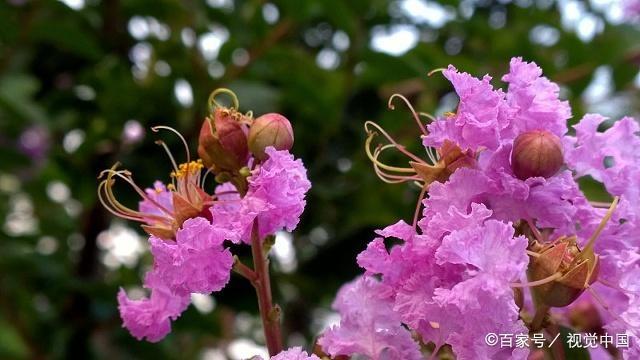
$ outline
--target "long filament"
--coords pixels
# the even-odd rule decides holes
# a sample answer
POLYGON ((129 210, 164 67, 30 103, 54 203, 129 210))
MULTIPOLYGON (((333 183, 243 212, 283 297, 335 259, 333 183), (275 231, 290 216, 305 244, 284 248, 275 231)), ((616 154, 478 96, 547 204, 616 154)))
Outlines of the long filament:
POLYGON ((524 283, 511 283, 510 286, 515 288, 534 287, 546 284, 547 283, 551 282, 563 276, 562 272, 557 272, 545 278, 536 281, 524 283))
POLYGON ((607 212, 594 232, 587 243, 587 244, 582 251, 584 253, 588 252, 592 252, 596 240, 601 233, 612 216, 617 206, 619 199, 620 198, 616 196, 610 206, 607 212))
POLYGON ((232 108, 239 109, 239 101, 235 93, 231 90, 227 88, 218 88, 211 93, 209 97, 208 102, 209 108, 211 112, 217 108, 224 107, 214 99, 220 94, 225 94, 231 97, 232 101, 232 108))
POLYGON ((399 94, 394 94, 389 98, 388 103, 388 105, 389 109, 393 110, 396 108, 393 104, 393 99, 397 98, 401 99, 409 109, 414 119, 419 127, 421 132, 425 135, 429 134, 428 133, 426 129, 423 124, 422 124, 418 115, 409 101, 403 95, 399 94))

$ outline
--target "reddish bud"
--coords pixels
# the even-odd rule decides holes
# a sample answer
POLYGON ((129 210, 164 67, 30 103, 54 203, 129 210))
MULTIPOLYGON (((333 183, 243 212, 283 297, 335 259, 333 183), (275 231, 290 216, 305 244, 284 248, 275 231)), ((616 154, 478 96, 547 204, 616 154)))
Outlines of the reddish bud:
POLYGON ((547 131, 541 130, 524 132, 515 139, 511 156, 511 164, 513 172, 519 179, 524 180, 531 177, 550 177, 557 173, 564 163, 563 157, 562 146, 559 138, 555 135, 547 131))
POLYGON ((258 117, 253 123, 250 129, 248 138, 249 148, 255 157, 260 160, 264 159, 265 155, 265 150, 268 146, 272 146, 277 150, 289 150, 293 147, 294 137, 292 127, 288 119, 281 115, 276 113, 270 113, 258 117))
POLYGON ((246 165, 249 155, 248 151, 246 126, 241 123, 243 115, 232 109, 222 108, 216 108, 213 113, 213 117, 206 118, 202 125, 199 137, 198 153, 206 168, 213 168, 215 172, 228 171, 233 172, 237 171, 246 165))
POLYGON ((529 248, 539 255, 532 258, 529 264, 529 276, 532 281, 547 279, 554 275, 558 275, 555 279, 533 288, 539 300, 550 307, 563 307, 569 305, 575 300, 597 279, 599 271, 599 259, 588 246, 580 250, 576 242, 576 236, 562 236, 552 243, 543 245, 535 242, 529 248))

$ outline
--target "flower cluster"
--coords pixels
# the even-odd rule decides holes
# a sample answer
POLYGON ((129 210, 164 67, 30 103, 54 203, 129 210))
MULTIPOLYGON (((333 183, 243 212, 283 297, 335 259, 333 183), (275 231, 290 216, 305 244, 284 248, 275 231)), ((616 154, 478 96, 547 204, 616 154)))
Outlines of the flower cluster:
MULTIPOLYGON (((105 172, 106 178, 99 186, 100 199, 108 210, 121 217, 142 222, 142 226, 150 235, 149 242, 154 261, 144 280, 144 286, 151 294, 146 298, 133 300, 121 289, 118 295, 119 310, 125 327, 137 338, 155 342, 165 337, 171 330, 171 323, 189 306, 191 293, 207 294, 222 290, 230 279, 231 270, 236 262, 225 241, 250 243, 251 236, 258 236, 260 240, 282 229, 293 231, 305 206, 305 196, 311 185, 307 178, 305 166, 289 153, 294 138, 288 120, 279 114, 277 121, 271 121, 272 113, 256 119, 238 112, 236 98, 232 108, 221 107, 212 96, 212 117, 205 120, 200 135, 198 152, 201 160, 191 161, 187 143, 182 137, 187 154, 187 162, 178 166, 165 144, 159 142, 168 152, 174 167, 171 184, 166 185, 159 181, 144 191, 137 187, 128 171, 113 168, 105 172), (131 184, 142 197, 138 210, 129 209, 116 200, 112 188, 116 178, 122 179, 131 184), (211 171, 220 184, 209 192, 205 186, 206 177, 211 171), (251 234, 254 226, 259 227, 259 234, 251 234), (258 134, 253 129, 254 123, 259 125, 258 134), (284 133, 280 130, 283 125, 290 131, 284 133), (207 168, 205 175, 200 174, 207 168)), ((243 274, 253 278, 259 272, 246 267, 243 274)), ((283 354, 276 359, 302 359, 306 357, 283 354)), ((161 129, 176 130, 156 126, 155 131, 161 129)))
POLYGON ((333 307, 342 315, 340 324, 326 331, 318 342, 329 355, 363 356, 369 359, 420 359, 420 350, 435 354, 451 352, 459 359, 526 359, 529 349, 489 346, 483 340, 487 333, 525 333, 543 331, 552 340, 559 326, 567 326, 578 332, 590 330, 577 323, 575 314, 588 304, 600 314, 591 326, 609 334, 626 333, 632 338, 629 349, 601 349, 615 356, 620 352, 627 359, 637 358, 640 351, 640 294, 636 279, 640 274, 640 154, 632 150, 640 146, 639 125, 634 119, 624 118, 602 133, 597 130, 606 120, 599 115, 587 115, 569 132, 567 121, 571 116, 570 104, 559 99, 559 86, 544 77, 538 65, 513 57, 508 73, 501 78, 509 85, 505 90, 493 88, 489 75, 479 79, 450 66, 442 72, 451 83, 460 99, 456 113, 448 113, 425 126, 420 115, 413 113, 421 128, 428 161, 411 154, 376 124, 368 123, 367 151, 379 176, 387 182, 417 181, 422 187, 421 199, 412 225, 401 221, 378 231, 378 235, 356 259, 365 274, 340 290, 333 307), (599 181, 611 196, 611 202, 591 202, 581 190, 577 181, 585 175, 599 181), (378 154, 394 147, 410 158, 410 167, 401 168, 380 163, 378 154), (380 132, 390 143, 370 151, 371 141, 380 132))

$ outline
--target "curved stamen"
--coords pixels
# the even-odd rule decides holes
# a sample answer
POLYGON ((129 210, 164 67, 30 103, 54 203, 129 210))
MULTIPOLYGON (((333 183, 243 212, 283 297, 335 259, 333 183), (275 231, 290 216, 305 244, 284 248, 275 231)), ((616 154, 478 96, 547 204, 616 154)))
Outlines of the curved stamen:
POLYGON ((436 73, 441 72, 443 72, 447 69, 445 68, 437 68, 433 70, 432 70, 426 74, 429 76, 431 76, 436 73))
POLYGON ((381 168, 386 170, 399 172, 402 173, 415 173, 415 169, 411 168, 394 167, 381 163, 377 158, 381 151, 379 146, 375 151, 375 154, 372 154, 370 149, 372 140, 376 133, 372 133, 367 139, 365 143, 365 150, 368 157, 372 162, 381 168))
POLYGON ((589 202, 593 207, 600 208, 608 208, 612 205, 610 204, 612 203, 608 202, 590 201, 589 202))
MULTIPOLYGON (((390 173, 385 172, 381 169, 379 165, 382 162, 376 161, 378 162, 373 162, 374 169, 379 176, 383 176, 393 181, 390 183, 397 183, 415 180, 423 180, 416 174, 415 170, 411 172, 415 175, 401 175, 390 173), (394 181, 399 180, 401 181, 394 181)), ((378 146, 374 152, 373 156, 377 160, 383 151, 395 147, 389 144, 382 146, 378 146)), ((395 170, 385 169, 386 170, 399 172, 395 170)), ((405 173, 404 171, 400 173, 405 173)))
POLYGON ((218 88, 211 93, 208 99, 208 105, 211 112, 213 112, 216 108, 225 107, 218 103, 215 99, 215 97, 221 94, 225 94, 231 97, 232 101, 232 108, 239 109, 239 103, 238 99, 236 95, 232 90, 225 88, 218 88))
POLYGON ((393 110, 395 109, 395 105, 393 105, 393 101, 396 97, 397 98, 401 99, 409 109, 414 119, 418 125, 420 129, 421 132, 425 135, 429 134, 428 133, 426 129, 423 124, 422 124, 418 115, 409 101, 403 95, 399 94, 394 94, 389 98, 388 103, 388 105, 389 109, 393 110))
POLYGON ((510 286, 515 288, 534 287, 546 284, 547 283, 551 282, 563 276, 562 272, 557 272, 545 278, 536 281, 523 283, 511 283, 510 286))
POLYGON ((434 122, 437 121, 436 117, 428 113, 424 112, 418 112, 418 115, 424 117, 426 117, 430 122, 434 122))
POLYGON ((162 125, 160 126, 156 126, 151 128, 153 132, 158 132, 162 129, 170 131, 177 135, 183 144, 186 152, 187 158, 187 163, 191 162, 190 153, 188 145, 186 141, 182 135, 176 130, 172 128, 167 126, 162 125))
POLYGON ((426 153, 429 160, 430 161, 430 165, 434 165, 438 163, 437 157, 434 153, 433 148, 429 147, 425 147, 426 153))
MULTIPOLYGON (((113 176, 117 176, 119 177, 131 185, 134 190, 145 200, 149 201, 158 208, 169 216, 173 217, 173 213, 156 201, 147 195, 142 189, 137 186, 131 177, 130 173, 126 170, 116 171, 113 168, 108 170, 104 170, 101 175, 106 172, 108 175, 105 181, 114 182, 113 176)), ((113 183, 112 182, 110 186, 106 185, 107 194, 109 199, 123 209, 126 209, 145 216, 147 216, 139 212, 130 209, 118 202, 115 197, 112 190, 113 183)))
POLYGON ((106 180, 101 182, 98 186, 98 198, 100 202, 104 207, 106 209, 111 213, 119 217, 130 220, 137 221, 142 221, 142 218, 138 216, 134 216, 130 214, 124 213, 119 210, 111 204, 110 200, 105 200, 103 196, 103 190, 106 194, 106 190, 102 189, 107 186, 106 180))
POLYGON ((376 135, 376 131, 373 131, 368 128, 370 126, 374 127, 388 142, 392 144, 401 152, 413 160, 417 162, 423 162, 425 161, 410 152, 406 150, 404 146, 398 143, 381 127, 377 124, 371 121, 366 121, 364 125, 365 130, 369 135, 370 137, 376 135))
MULTIPOLYGON (((170 131, 177 135, 179 139, 180 139, 184 146, 187 158, 187 164, 191 163, 191 160, 189 148, 187 143, 183 136, 176 130, 170 127, 161 125, 162 126, 156 126, 151 128, 153 132, 158 132, 162 129, 170 131)), ((185 194, 187 199, 191 200, 190 194, 188 186, 187 186, 185 190, 185 194)), ((189 174, 188 170, 185 177, 185 182, 188 183, 189 174)))
POLYGON ((117 216, 127 219, 140 222, 147 222, 147 219, 153 219, 159 222, 167 222, 168 218, 167 217, 155 214, 142 213, 131 209, 123 205, 116 200, 111 191, 107 180, 100 182, 98 189, 98 196, 101 203, 108 211, 117 216), (103 196, 103 191, 106 199, 103 196))
POLYGON ((422 188, 422 189, 419 196, 414 214, 413 223, 413 227, 415 231, 417 228, 417 223, 419 218, 421 206, 422 206, 422 201, 426 193, 427 189, 427 185, 425 184, 422 188))
POLYGON ((176 162, 169 149, 165 142, 161 140, 157 140, 154 142, 158 145, 162 146, 163 148, 167 154, 171 162, 174 169, 174 171, 178 172, 178 167, 176 162))
POLYGON ((586 246, 583 249, 581 253, 582 254, 588 255, 593 253, 593 249, 596 240, 601 233, 612 216, 617 206, 619 199, 620 198, 616 196, 613 200, 607 212, 596 229, 592 235, 589 239, 586 246))
MULTIPOLYGON (((377 176, 384 182, 390 184, 398 184, 407 182, 420 180, 417 176, 410 177, 412 176, 405 176, 389 174, 384 172, 380 169, 374 164, 374 170, 377 176)), ((422 187, 422 185, 419 186, 422 187)))

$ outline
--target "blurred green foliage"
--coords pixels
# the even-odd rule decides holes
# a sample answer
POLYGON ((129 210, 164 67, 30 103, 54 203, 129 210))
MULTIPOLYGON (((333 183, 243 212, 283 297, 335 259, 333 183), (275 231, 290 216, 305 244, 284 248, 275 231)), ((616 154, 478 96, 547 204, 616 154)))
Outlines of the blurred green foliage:
MULTIPOLYGON (((387 97, 396 92, 406 95, 420 111, 435 113, 453 109, 450 85, 437 74, 428 78, 427 72, 451 64, 475 75, 494 74, 496 86, 512 55, 538 62, 549 78, 560 83, 574 110, 574 121, 587 111, 599 109, 612 116, 639 111, 637 76, 640 32, 631 25, 606 23, 602 9, 580 1, 581 10, 596 19, 596 36, 587 40, 567 25, 554 1, 442 1, 437 9, 455 17, 441 23, 421 20, 418 13, 404 11, 400 1, 374 0, 284 0, 271 3, 257 0, 100 0, 41 1, 11 0, 0 3, 0 296, 0 358, 200 358, 216 349, 224 353, 234 337, 260 338, 253 289, 238 276, 215 298, 216 306, 212 313, 202 314, 192 306, 174 325, 174 332, 158 345, 135 341, 121 326, 115 296, 119 286, 131 289, 141 285, 141 276, 152 261, 147 253, 122 267, 108 252, 108 241, 97 241, 101 232, 121 225, 96 202, 97 174, 117 161, 132 171, 139 185, 148 186, 156 179, 168 179, 170 162, 153 140, 162 137, 180 160, 185 158, 177 138, 145 131, 144 139, 135 138, 136 123, 146 129, 159 123, 177 128, 191 143, 193 153, 209 92, 224 85, 239 95, 241 111, 284 113, 293 122, 296 139, 294 153, 306 162, 313 185, 306 210, 293 242, 297 256, 297 271, 288 273, 274 260, 274 296, 284 309, 284 326, 289 344, 309 345, 324 321, 336 289, 359 272, 354 258, 374 235, 373 230, 401 219, 411 221, 418 192, 409 185, 387 185, 376 178, 364 153, 364 120, 377 120, 402 143, 420 153, 419 132, 403 105, 387 110, 387 97), (397 57, 371 47, 374 35, 403 28, 419 42, 397 57), (593 80, 598 71, 610 75, 606 86, 593 80), (591 101, 588 93, 600 90, 600 100, 591 101)), ((138 201, 134 192, 121 185, 117 191, 131 207, 138 201)), ((390 45, 402 45, 403 39, 393 38, 390 45)))

